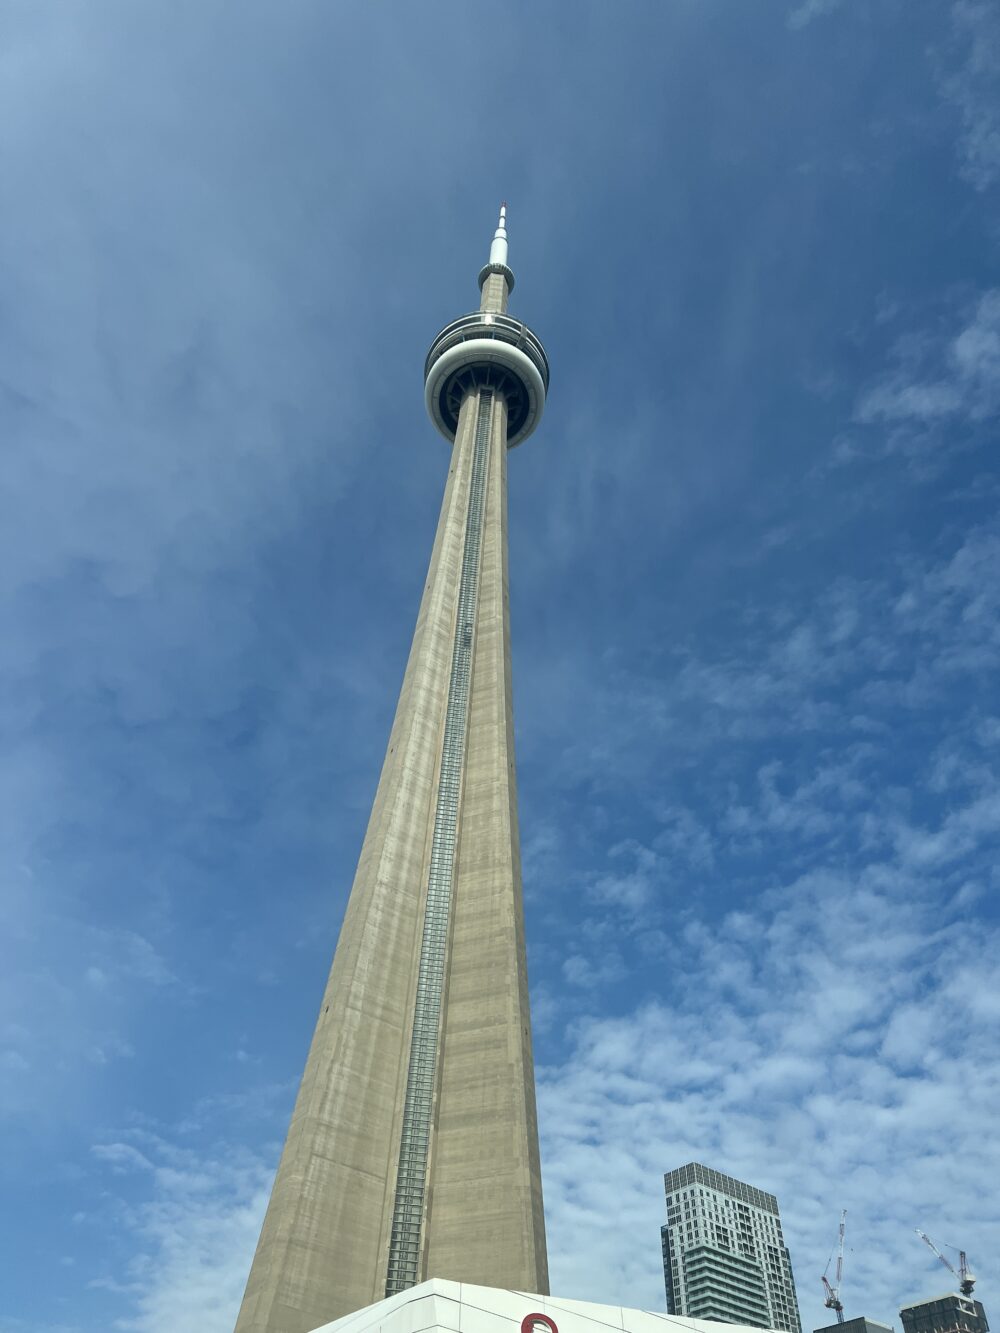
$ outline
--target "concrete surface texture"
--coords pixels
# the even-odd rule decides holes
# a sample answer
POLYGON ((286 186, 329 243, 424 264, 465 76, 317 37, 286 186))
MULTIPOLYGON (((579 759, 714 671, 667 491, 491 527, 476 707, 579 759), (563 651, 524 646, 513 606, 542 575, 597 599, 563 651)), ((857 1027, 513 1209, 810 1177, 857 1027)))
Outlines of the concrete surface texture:
MULTIPOLYGON (((236 1327, 237 1333, 302 1333, 385 1298, 389 1271, 408 1273, 395 1287, 435 1277, 545 1292, 547 1276, 525 956, 514 757, 507 577, 506 478, 506 406, 502 396, 473 386, 463 402, 430 567, 384 765, 320 1013, 236 1327), (421 1076, 410 1045, 419 1046, 431 1071, 424 1112, 420 1111, 421 1076), (441 952, 440 1007, 434 1010, 434 909, 441 952), (432 1034, 413 1039, 415 1014, 435 1014, 432 1034), (400 1145, 420 1188, 403 1189, 400 1145), (459 761, 450 790, 448 746, 459 761), (459 615, 462 587, 472 617, 459 615)), ((506 282, 489 277, 483 304, 506 304, 506 282)))

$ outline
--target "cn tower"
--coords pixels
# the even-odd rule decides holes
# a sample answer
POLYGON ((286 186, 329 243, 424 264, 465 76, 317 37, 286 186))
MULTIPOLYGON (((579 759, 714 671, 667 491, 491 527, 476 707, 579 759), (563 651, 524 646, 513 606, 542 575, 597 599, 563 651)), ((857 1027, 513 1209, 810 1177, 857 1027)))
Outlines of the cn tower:
POLYGON ((513 730, 507 553, 507 450, 529 438, 541 420, 550 376, 544 348, 527 326, 507 313, 515 278, 509 266, 504 206, 481 274, 479 309, 448 324, 434 339, 425 363, 425 402, 432 422, 452 447, 444 498, 401 694, 336 952, 237 1323, 237 1333, 302 1333, 432 1278, 545 1294, 548 1286, 524 936, 513 730))

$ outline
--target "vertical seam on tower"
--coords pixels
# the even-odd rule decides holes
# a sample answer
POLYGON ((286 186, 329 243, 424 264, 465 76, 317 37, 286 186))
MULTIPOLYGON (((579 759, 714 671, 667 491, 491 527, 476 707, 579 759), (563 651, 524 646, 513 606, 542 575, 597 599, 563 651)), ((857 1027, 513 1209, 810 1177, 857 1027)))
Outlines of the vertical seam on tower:
POLYGON ((415 1285, 419 1278, 419 1264, 434 1093, 440 1044, 441 1013, 449 928, 453 896, 458 814, 468 721, 471 670, 485 502, 485 485, 492 428, 492 391, 482 390, 479 396, 470 489, 434 823, 403 1116, 387 1270, 386 1297, 415 1285))

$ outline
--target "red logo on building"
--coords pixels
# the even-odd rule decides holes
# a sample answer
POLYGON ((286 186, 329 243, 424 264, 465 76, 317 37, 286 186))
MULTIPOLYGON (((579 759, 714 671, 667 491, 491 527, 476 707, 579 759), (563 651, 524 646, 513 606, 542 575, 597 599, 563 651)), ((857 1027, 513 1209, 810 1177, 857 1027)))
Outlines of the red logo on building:
POLYGON ((522 1320, 520 1333, 535 1333, 535 1326, 539 1324, 544 1324, 550 1333, 558 1333, 558 1329, 555 1321, 546 1315, 541 1313, 533 1313, 528 1315, 522 1320))

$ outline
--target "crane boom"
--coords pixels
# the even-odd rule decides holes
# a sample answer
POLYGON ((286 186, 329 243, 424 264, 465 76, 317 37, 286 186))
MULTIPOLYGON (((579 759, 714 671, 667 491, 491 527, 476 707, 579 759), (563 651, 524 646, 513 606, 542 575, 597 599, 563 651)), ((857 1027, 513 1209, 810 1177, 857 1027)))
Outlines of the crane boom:
POLYGON ((838 1254, 835 1275, 838 1294, 841 1282, 844 1256, 844 1251, 846 1220, 846 1209, 842 1211, 839 1227, 838 1254))
POLYGON ((965 1250, 959 1250, 959 1270, 957 1271, 951 1262, 946 1258, 927 1234, 917 1227, 916 1232, 932 1251, 943 1265, 958 1279, 961 1293, 966 1296, 971 1295, 975 1284, 975 1276, 971 1273, 968 1263, 965 1250))
MULTIPOLYGON (((840 1290, 843 1270, 846 1218, 846 1208, 841 1215, 838 1234, 837 1260, 835 1270, 835 1285, 831 1286, 825 1270, 822 1280, 826 1295, 824 1303, 827 1308, 833 1309, 836 1313, 838 1323, 844 1323, 843 1305, 840 1299, 840 1290)), ((827 1264, 827 1272, 833 1259, 832 1255, 827 1264)))
POLYGON ((955 1277, 959 1276, 951 1263, 941 1252, 929 1236, 917 1227, 916 1232, 932 1251, 943 1265, 950 1270, 955 1277))

